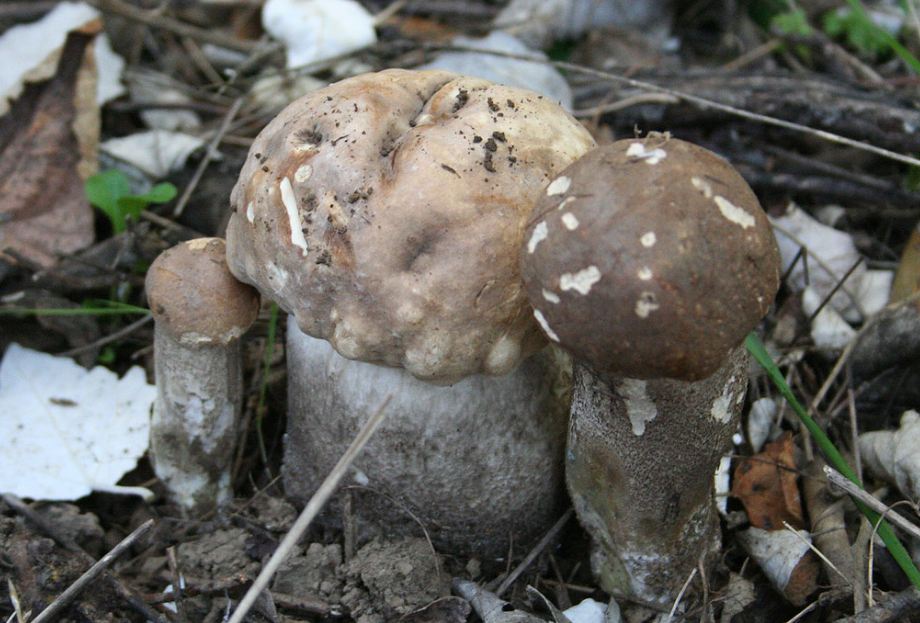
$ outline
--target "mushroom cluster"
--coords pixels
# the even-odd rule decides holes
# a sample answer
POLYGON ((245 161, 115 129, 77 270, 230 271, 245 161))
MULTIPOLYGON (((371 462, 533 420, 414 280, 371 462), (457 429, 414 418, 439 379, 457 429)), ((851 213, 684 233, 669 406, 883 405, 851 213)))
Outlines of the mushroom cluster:
POLYGON ((557 517, 564 492, 562 462, 568 405, 561 378, 565 374, 552 356, 531 357, 546 345, 521 286, 517 254, 533 204, 548 181, 595 145, 589 134, 559 106, 534 93, 439 71, 390 70, 344 80, 293 102, 259 134, 232 194, 233 213, 226 232, 229 270, 291 314, 288 342, 289 412, 284 471, 286 491, 298 499, 309 497, 347 446, 370 409, 391 394, 387 421, 356 463, 355 485, 364 491, 355 506, 357 519, 386 526, 389 532, 416 530, 413 515, 429 528, 436 543, 480 555, 504 555, 512 539, 521 546, 537 538, 557 517))
POLYGON ((717 551, 719 532, 713 497, 713 475, 735 428, 747 385, 743 338, 766 313, 779 285, 779 254, 767 219, 751 189, 727 162, 703 148, 663 135, 653 135, 644 140, 624 140, 591 151, 550 182, 536 205, 521 252, 521 271, 535 316, 548 337, 568 351, 576 362, 566 468, 567 483, 578 515, 596 543, 591 563, 603 587, 613 594, 658 606, 668 604, 693 570, 717 551))

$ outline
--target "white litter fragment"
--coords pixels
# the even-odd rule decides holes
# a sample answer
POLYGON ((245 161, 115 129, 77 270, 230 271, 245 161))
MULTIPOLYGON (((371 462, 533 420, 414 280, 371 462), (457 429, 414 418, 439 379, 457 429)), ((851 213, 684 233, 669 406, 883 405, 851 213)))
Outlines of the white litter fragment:
POLYGON ((606 623, 607 605, 590 598, 586 598, 578 604, 563 611, 563 615, 567 617, 571 623, 606 623))
POLYGON ((75 500, 96 490, 153 496, 142 488, 120 487, 115 484, 127 472, 134 468, 148 446, 150 412, 156 396, 156 387, 147 383, 143 368, 133 367, 120 379, 111 371, 102 367, 86 370, 68 358, 57 357, 10 344, 0 365, 0 438, 4 441, 0 456, 0 491, 31 499, 75 500))
POLYGON ((544 48, 561 39, 576 39, 590 28, 599 28, 614 26, 624 29, 640 29, 644 32, 652 32, 663 40, 669 29, 669 3, 665 0, 647 0, 640 2, 629 0, 513 0, 499 13, 494 22, 494 26, 507 31, 533 47, 544 48))
MULTIPOLYGON (((856 335, 856 331, 829 305, 825 305, 811 321, 810 333, 816 348, 821 352, 827 355, 832 356, 839 354, 852 340, 856 335)), ((821 297, 810 287, 806 287, 802 294, 802 308, 807 317, 811 317, 818 309, 822 302, 821 297)))
MULTIPOLYGON (((8 111, 10 102, 18 97, 26 83, 45 80, 54 75, 61 50, 68 33, 99 17, 99 13, 84 2, 63 2, 37 21, 12 27, 0 36, 0 58, 4 59, 0 67, 0 115, 8 111)), ((97 75, 97 101, 101 104, 124 93, 124 89, 120 81, 125 62, 113 52, 106 36, 103 32, 95 38, 94 47, 97 75)))
POLYGON ((869 432, 859 436, 859 446, 863 461, 869 471, 878 477, 897 486, 901 493, 915 503, 920 501, 920 414, 916 411, 910 410, 903 413, 898 430, 869 432))
POLYGON ((126 93, 126 90, 121 79, 126 64, 123 58, 112 49, 110 41, 105 33, 101 33, 94 41, 94 55, 97 73, 97 104, 102 105, 126 93))
POLYGON ((776 417, 778 412, 778 406, 772 398, 765 397, 756 400, 752 403, 747 422, 747 437, 754 454, 759 453, 765 444, 773 435, 776 417))
POLYGON ((716 470, 714 476, 715 500, 720 514, 727 515, 728 498, 730 493, 730 471, 732 454, 730 453, 721 457, 719 465, 716 470))
POLYGON ((857 293, 857 297, 865 313, 871 315, 880 311, 889 303, 890 293, 894 279, 894 271, 888 270, 867 270, 863 276, 857 293))
POLYGON ((292 68, 325 60, 372 45, 377 42, 373 16, 360 4, 352 0, 268 0, 262 8, 262 22, 265 29, 271 36, 283 42, 286 48, 287 67, 292 68))
POLYGON ((162 130, 150 130, 115 139, 110 139, 100 144, 100 149, 110 156, 134 166, 154 179, 161 179, 171 172, 183 168, 189 156, 196 150, 204 146, 205 141, 201 138, 182 133, 162 130))
POLYGON ((753 527, 738 533, 739 538, 743 546, 757 563, 774 586, 782 592, 789 582, 793 572, 801 559, 810 551, 811 535, 803 530, 799 530, 794 533, 789 530, 781 530, 769 531, 753 527))
MULTIPOLYGON (((771 220, 782 258, 783 272, 788 271, 792 263, 796 262, 789 275, 787 282, 795 291, 801 291, 809 284, 822 300, 832 291, 841 279, 861 257, 850 235, 820 223, 791 202, 785 214, 771 220), (804 258, 798 257, 802 244, 808 249, 807 268, 804 258)), ((866 270, 864 263, 855 268, 842 287, 831 299, 829 304, 849 320, 855 321, 861 319, 858 311, 845 289, 855 296, 859 293, 866 270)))
MULTIPOLYGON (((446 52, 441 54, 431 62, 419 67, 419 69, 439 69, 476 77, 506 85, 528 89, 542 94, 561 105, 567 110, 571 110, 573 98, 571 90, 564 78, 554 67, 544 64, 518 60, 489 54, 465 52, 446 52)), ((547 58, 542 52, 535 51, 513 36, 504 32, 496 31, 481 39, 458 37, 452 43, 457 46, 547 58)))
POLYGON ((139 114, 144 123, 151 129, 174 131, 186 131, 193 130, 201 126, 200 116, 193 110, 178 108, 157 108, 156 105, 179 105, 188 104, 192 101, 190 97, 178 89, 163 83, 162 79, 139 72, 130 82, 129 93, 131 100, 136 103, 150 106, 143 109, 139 114))

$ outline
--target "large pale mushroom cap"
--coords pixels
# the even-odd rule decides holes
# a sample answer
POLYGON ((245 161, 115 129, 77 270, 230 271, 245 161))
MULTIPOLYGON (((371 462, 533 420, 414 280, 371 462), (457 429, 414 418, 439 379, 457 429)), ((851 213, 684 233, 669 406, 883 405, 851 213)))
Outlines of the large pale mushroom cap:
POLYGON ((521 253, 522 275, 536 316, 548 336, 601 374, 639 378, 701 379, 713 374, 768 310, 779 285, 779 255, 771 227, 752 190, 731 164, 704 148, 658 134, 645 140, 624 140, 594 150, 561 173, 541 193, 521 253))
POLYGON ((255 140, 231 198, 234 210, 227 230, 228 262, 233 273, 293 313, 304 333, 329 340, 344 357, 402 367, 421 379, 447 383, 473 373, 504 374, 543 343, 520 284, 516 255, 534 202, 547 181, 593 146, 592 137, 561 108, 537 94, 438 71, 391 70, 347 79, 294 101, 255 140))

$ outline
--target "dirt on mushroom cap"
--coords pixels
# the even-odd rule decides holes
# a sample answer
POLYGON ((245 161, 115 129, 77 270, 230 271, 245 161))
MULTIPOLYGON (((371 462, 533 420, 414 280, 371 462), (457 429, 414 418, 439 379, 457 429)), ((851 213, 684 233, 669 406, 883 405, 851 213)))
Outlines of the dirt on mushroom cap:
POLYGON ((236 277, 258 288, 296 316, 300 327, 311 336, 328 339, 345 357, 402 367, 421 379, 449 382, 473 373, 504 374, 543 343, 521 290, 516 258, 526 220, 542 187, 555 174, 593 146, 591 136, 561 108, 537 94, 443 72, 387 71, 350 78, 291 103, 256 139, 232 196, 234 211, 228 229, 228 262, 236 277))
POLYGON ((658 134, 645 140, 625 140, 594 150, 556 177, 539 199, 521 252, 522 274, 537 317, 548 336, 603 374, 641 378, 663 377, 690 380, 705 378, 717 369, 731 348, 738 345, 769 308, 779 284, 779 257, 770 226, 751 189, 726 161, 698 146, 658 134))

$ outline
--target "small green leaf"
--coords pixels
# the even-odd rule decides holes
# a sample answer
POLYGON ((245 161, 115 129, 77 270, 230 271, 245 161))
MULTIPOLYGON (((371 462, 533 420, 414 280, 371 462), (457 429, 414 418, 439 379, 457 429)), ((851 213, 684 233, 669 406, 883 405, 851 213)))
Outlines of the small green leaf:
POLYGON ((774 16, 770 21, 771 29, 786 35, 795 35, 806 36, 811 34, 811 28, 808 22, 807 16, 804 11, 800 9, 780 13, 774 16))
POLYGON ((115 168, 92 176, 85 182, 85 192, 90 203, 105 213, 111 222, 115 233, 119 233, 125 230, 128 218, 136 219, 149 205, 165 203, 174 199, 178 191, 173 184, 166 182, 157 184, 144 194, 132 195, 129 181, 124 173, 115 168))
POLYGON ((130 185, 126 176, 120 171, 114 169, 99 173, 88 178, 84 186, 85 193, 90 203, 105 213, 111 222, 116 233, 124 231, 125 227, 124 217, 118 205, 119 200, 130 193, 130 185))

